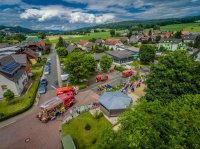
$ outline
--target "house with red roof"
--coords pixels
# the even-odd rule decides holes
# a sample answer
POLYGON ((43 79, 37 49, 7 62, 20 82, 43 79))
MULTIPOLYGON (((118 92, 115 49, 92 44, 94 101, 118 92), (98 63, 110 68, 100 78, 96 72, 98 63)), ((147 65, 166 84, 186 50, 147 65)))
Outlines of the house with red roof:
POLYGON ((120 39, 114 38, 110 38, 106 40, 104 44, 104 45, 109 47, 110 49, 117 50, 117 47, 122 46, 123 46, 123 44, 120 39))

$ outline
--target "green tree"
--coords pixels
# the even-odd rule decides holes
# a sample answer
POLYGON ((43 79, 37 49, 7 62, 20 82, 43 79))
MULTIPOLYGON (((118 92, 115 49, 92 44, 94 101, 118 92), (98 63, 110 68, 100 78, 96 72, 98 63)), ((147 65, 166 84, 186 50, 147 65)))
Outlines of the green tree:
POLYGON ((153 30, 160 30, 160 26, 158 25, 154 25, 153 28, 153 30))
POLYGON ((82 52, 71 52, 73 53, 69 54, 66 60, 65 65, 65 71, 70 73, 71 74, 70 76, 73 82, 78 83, 82 79, 88 78, 90 75, 90 74, 94 72, 96 67, 96 62, 92 56, 84 53, 82 52))
POLYGON ((191 57, 188 57, 184 51, 176 51, 161 58, 158 64, 154 64, 151 68, 150 74, 148 76, 146 82, 147 87, 146 92, 146 96, 147 100, 152 100, 150 101, 157 99, 164 100, 162 101, 167 102, 174 98, 183 94, 195 94, 200 93, 200 65, 199 63, 194 61, 191 57))
POLYGON ((174 38, 182 39, 182 31, 178 31, 174 34, 174 38))
POLYGON ((57 52, 59 56, 67 56, 68 54, 68 52, 66 48, 64 47, 59 47, 56 49, 56 53, 57 52))
POLYGON ((103 58, 100 59, 100 66, 103 71, 104 71, 108 70, 111 66, 112 64, 112 60, 109 56, 105 55, 101 57, 103 58))
POLYGON ((111 129, 107 129, 100 138, 99 143, 99 148, 108 149, 118 147, 118 144, 121 148, 128 149, 138 148, 147 149, 155 149, 181 148, 185 148, 200 149, 199 137, 200 139, 200 120, 199 104, 200 102, 200 95, 185 95, 174 100, 168 104, 162 104, 158 99, 152 102, 148 102, 144 99, 134 106, 123 113, 119 121, 120 125, 120 129, 116 133, 111 129))
POLYGON ((194 45, 195 48, 199 48, 200 50, 200 35, 198 35, 195 40, 194 45))
POLYGON ((115 35, 115 30, 113 28, 111 31, 110 29, 110 33, 111 37, 114 37, 115 35))
POLYGON ((142 45, 140 48, 139 54, 140 60, 143 64, 149 64, 149 63, 154 61, 156 52, 154 47, 153 47, 149 45, 142 45))
POLYGON ((37 35, 38 38, 45 39, 46 37, 46 33, 44 32, 38 32, 37 35))
POLYGON ((14 93, 9 89, 5 92, 4 92, 3 96, 6 100, 6 101, 10 102, 14 97, 14 93))
POLYGON ((62 37, 59 37, 58 42, 56 45, 56 48, 61 47, 65 47, 65 42, 62 37))

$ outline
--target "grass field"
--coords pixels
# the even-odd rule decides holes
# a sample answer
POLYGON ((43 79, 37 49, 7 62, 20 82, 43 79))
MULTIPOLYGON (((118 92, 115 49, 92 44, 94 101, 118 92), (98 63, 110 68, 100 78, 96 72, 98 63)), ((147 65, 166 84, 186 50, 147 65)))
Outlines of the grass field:
MULTIPOLYGON (((111 37, 110 35, 110 31, 106 30, 108 31, 103 32, 99 32, 93 33, 95 32, 89 33, 86 35, 59 35, 51 36, 47 36, 47 39, 48 37, 50 41, 54 43, 57 43, 58 41, 59 36, 60 36, 66 41, 70 41, 74 43, 76 43, 80 41, 81 40, 89 40, 93 38, 97 38, 95 39, 99 38, 106 39, 111 37)), ((119 33, 127 31, 125 30, 119 30, 121 31, 116 31, 116 33, 119 33)))
POLYGON ((161 30, 174 31, 180 31, 180 30, 192 32, 200 32, 200 23, 187 23, 185 24, 174 24, 165 26, 161 26, 161 30))
POLYGON ((103 117, 99 118, 101 119, 96 119, 88 112, 79 116, 71 121, 67 124, 64 124, 62 127, 62 132, 63 136, 70 134, 72 137, 74 141, 77 148, 78 149, 83 149, 81 148, 90 149, 96 149, 97 147, 97 145, 100 135, 104 129, 111 126, 111 124, 103 117), (84 128, 86 124, 88 124, 92 127, 91 128, 90 130, 85 130, 85 128, 84 128), (96 142, 94 141, 96 138, 96 142))
POLYGON ((12 104, 8 104, 8 102, 4 100, 0 101, 0 121, 4 120, 5 119, 9 118, 25 111, 31 106, 34 101, 35 97, 35 93, 36 93, 42 72, 43 69, 42 68, 38 69, 39 68, 32 70, 32 72, 35 77, 35 79, 32 85, 26 94, 20 97, 15 98, 12 100, 12 104))

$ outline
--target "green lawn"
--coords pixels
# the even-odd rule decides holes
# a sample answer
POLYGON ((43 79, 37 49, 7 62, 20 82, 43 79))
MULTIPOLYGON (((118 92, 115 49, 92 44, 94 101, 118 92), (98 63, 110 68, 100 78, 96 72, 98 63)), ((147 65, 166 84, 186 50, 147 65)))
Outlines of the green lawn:
POLYGON ((174 24, 165 26, 161 26, 161 30, 174 31, 179 31, 180 30, 194 32, 200 32, 200 23, 187 23, 185 24, 174 24))
POLYGON ((0 101, 0 121, 2 121, 9 118, 14 116, 25 111, 31 107, 34 101, 36 93, 39 83, 43 68, 39 68, 41 69, 35 68, 32 72, 35 77, 33 83, 28 92, 24 95, 20 97, 18 97, 12 100, 12 103, 10 104, 4 100, 0 101))
POLYGON ((84 149, 82 148, 89 149, 96 149, 99 138, 104 129, 108 127, 111 127, 111 124, 103 117, 99 118, 101 119, 96 119, 88 112, 79 116, 71 121, 67 124, 64 124, 62 127, 62 132, 63 136, 70 134, 72 137, 74 141, 77 148, 78 149, 84 149), (85 128, 84 128, 86 124, 88 124, 92 127, 91 128, 90 130, 85 130, 85 128), (94 139, 97 139, 96 143, 93 144, 94 139))

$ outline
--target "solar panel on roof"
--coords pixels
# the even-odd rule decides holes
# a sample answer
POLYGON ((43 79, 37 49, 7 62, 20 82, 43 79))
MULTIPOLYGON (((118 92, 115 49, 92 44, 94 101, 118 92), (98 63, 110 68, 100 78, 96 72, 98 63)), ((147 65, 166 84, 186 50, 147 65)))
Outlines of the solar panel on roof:
POLYGON ((12 61, 12 62, 2 67, 2 70, 6 71, 10 71, 9 72, 14 70, 14 69, 20 65, 21 64, 19 64, 14 61, 12 61))

